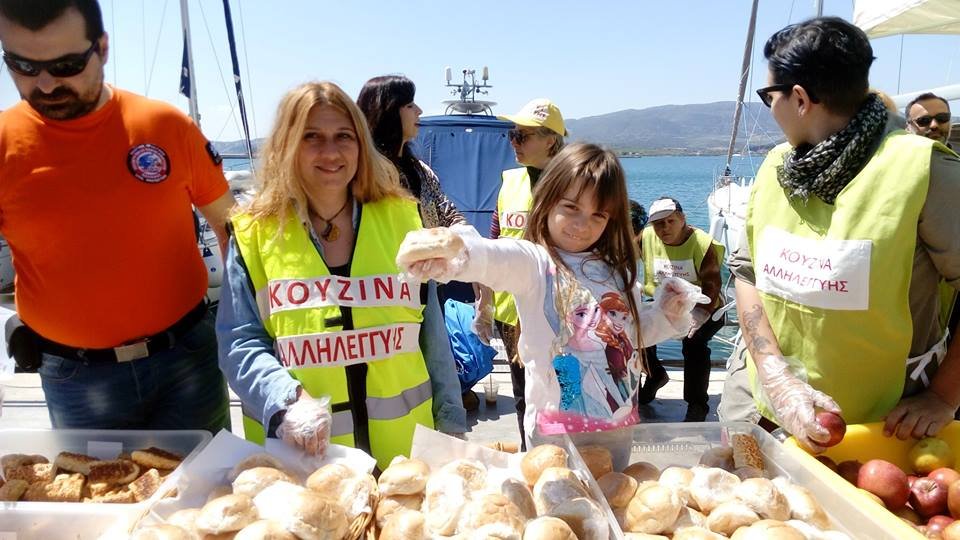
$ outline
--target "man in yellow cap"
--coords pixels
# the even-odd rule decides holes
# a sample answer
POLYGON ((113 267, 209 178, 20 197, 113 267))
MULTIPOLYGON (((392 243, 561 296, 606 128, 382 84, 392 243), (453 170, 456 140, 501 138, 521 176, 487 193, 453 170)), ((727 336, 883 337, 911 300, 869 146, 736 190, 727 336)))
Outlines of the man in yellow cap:
MULTIPOLYGON (((547 98, 539 98, 528 102, 516 115, 506 115, 497 117, 512 122, 517 126, 508 132, 518 162, 522 167, 507 170, 502 172, 502 183, 495 212, 492 217, 490 238, 495 239, 501 237, 522 238, 526 227, 527 215, 532 205, 532 191, 549 160, 562 149, 567 132, 559 108, 547 98)), ((516 346, 519 335, 519 321, 513 297, 505 293, 496 293, 481 285, 473 331, 484 341, 488 343, 493 334, 494 321, 503 341, 509 362, 522 450, 525 450, 523 420, 525 410, 523 365, 517 354, 516 346)))

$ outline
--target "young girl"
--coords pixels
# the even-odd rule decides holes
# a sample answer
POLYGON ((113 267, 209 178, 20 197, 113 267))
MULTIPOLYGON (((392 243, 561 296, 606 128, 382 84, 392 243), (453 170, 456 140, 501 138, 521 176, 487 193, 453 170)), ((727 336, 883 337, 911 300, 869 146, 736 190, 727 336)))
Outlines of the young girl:
POLYGON ((545 436, 567 433, 586 443, 588 433, 607 432, 638 423, 637 377, 627 377, 619 364, 644 347, 688 332, 691 322, 689 312, 696 301, 706 300, 694 287, 679 280, 665 281, 655 303, 641 306, 624 173, 615 155, 592 144, 570 144, 552 159, 535 189, 524 240, 485 240, 472 229, 458 227, 409 233, 397 256, 402 268, 422 279, 474 281, 515 295, 522 330, 518 352, 527 369, 524 424, 529 444, 545 436), (616 329, 618 351, 625 356, 611 369, 607 351, 611 329, 616 329), (434 239, 436 250, 427 246, 434 239))

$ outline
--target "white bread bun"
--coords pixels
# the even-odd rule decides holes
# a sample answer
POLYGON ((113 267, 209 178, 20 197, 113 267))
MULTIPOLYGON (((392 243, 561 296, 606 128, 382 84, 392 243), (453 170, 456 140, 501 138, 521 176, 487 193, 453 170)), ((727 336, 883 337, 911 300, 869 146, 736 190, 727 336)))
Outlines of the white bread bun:
POLYGON ((509 526, 502 523, 489 523, 473 531, 466 533, 462 533, 457 536, 471 540, 522 540, 521 533, 509 526))
POLYGON ((548 514, 554 507, 565 501, 580 497, 590 497, 579 478, 569 469, 558 467, 550 467, 543 471, 533 488, 534 500, 538 515, 548 514))
POLYGON ((430 475, 430 467, 423 461, 416 459, 405 459, 401 461, 394 461, 379 477, 379 489, 382 496, 399 495, 410 495, 423 492, 427 484, 427 480, 430 475))
POLYGON ((234 480, 245 470, 257 467, 271 467, 291 474, 280 461, 272 455, 265 453, 256 453, 245 458, 236 464, 228 475, 227 479, 231 482, 234 480))
POLYGON ((735 475, 718 468, 698 467, 692 468, 693 478, 690 484, 690 505, 704 513, 708 514, 719 505, 734 498, 734 490, 740 483, 740 479, 735 475))
POLYGON ((654 465, 650 463, 641 461, 632 464, 625 468, 622 473, 632 477, 638 481, 638 483, 650 480, 658 480, 662 472, 654 465))
POLYGON ((166 524, 162 524, 141 528, 133 532, 129 539, 133 540, 193 540, 194 536, 184 529, 174 525, 166 524))
POLYGON ((677 492, 682 504, 689 504, 691 498, 690 487, 694 477, 692 470, 684 467, 671 466, 664 469, 661 474, 658 481, 660 485, 670 488, 677 492))
POLYGON ((462 533, 473 531, 489 524, 498 523, 506 526, 513 530, 518 537, 522 533, 526 519, 519 508, 503 495, 499 494, 487 494, 468 503, 462 511, 457 529, 462 533))
POLYGON ((713 532, 703 527, 689 527, 677 531, 672 537, 673 540, 726 540, 725 536, 713 532))
POLYGON ((790 518, 811 524, 820 529, 828 529, 831 525, 830 520, 825 511, 809 490, 802 486, 794 484, 785 478, 779 477, 774 479, 773 483, 786 499, 790 509, 790 518))
POLYGON ((759 515, 763 519, 771 519, 781 521, 785 521, 791 517, 791 510, 786 498, 769 479, 761 478, 749 478, 741 482, 734 490, 735 497, 759 515))
POLYGON ((402 509, 390 515, 380 532, 378 538, 381 540, 428 540, 430 537, 426 530, 425 517, 421 512, 407 509, 402 509))
POLYGON ((207 495, 205 502, 206 503, 223 496, 228 495, 233 493, 233 489, 231 485, 218 485, 213 488, 207 495))
POLYGON ((383 528, 386 522, 392 514, 404 509, 420 511, 424 498, 422 494, 414 495, 397 495, 381 498, 377 504, 375 517, 378 527, 383 528))
POLYGON ((347 519, 352 522, 356 517, 363 513, 373 512, 370 506, 372 496, 378 493, 377 481, 370 474, 357 472, 343 464, 329 464, 317 470, 309 476, 306 483, 307 488, 322 494, 335 498, 347 515, 347 519))
POLYGON ((729 472, 734 472, 735 466, 733 456, 733 448, 729 446, 715 447, 707 450, 700 456, 699 464, 708 467, 714 467, 723 469, 729 472))
POLYGON ((444 227, 438 227, 429 229, 423 229, 407 233, 398 250, 395 261, 399 267, 404 268, 415 262, 434 258, 451 259, 459 255, 466 247, 459 235, 444 227))
POLYGON ((263 490, 254 499, 254 504, 258 512, 260 519, 268 519, 282 521, 289 515, 289 506, 293 504, 294 498, 307 489, 295 484, 280 481, 273 484, 263 490))
POLYGON ((482 491, 485 486, 487 475, 486 467, 480 461, 469 459, 457 459, 445 465, 438 471, 441 473, 450 473, 462 477, 467 483, 468 488, 471 492, 482 491))
POLYGON ((682 529, 693 527, 701 527, 705 526, 706 516, 698 511, 687 506, 683 506, 675 522, 667 529, 664 532, 668 534, 673 534, 682 529))
POLYGON ((558 518, 550 516, 542 516, 527 523, 523 535, 523 540, 579 540, 566 522, 558 518))
POLYGON ((586 446, 576 447, 588 469, 596 480, 608 473, 613 471, 612 455, 608 449, 602 446, 596 445, 584 445, 586 446))
POLYGON ((537 515, 536 508, 531 490, 526 484, 518 480, 511 478, 507 478, 501 485, 501 493, 514 504, 518 507, 522 514, 527 520, 534 519, 537 515))
POLYGON ((298 540, 294 534, 286 530, 284 526, 279 522, 271 520, 259 520, 245 527, 237 533, 233 540, 298 540))
POLYGON ((258 513, 252 499, 248 495, 232 494, 220 497, 205 504, 195 522, 198 531, 209 534, 217 534, 239 530, 258 519, 258 513))
POLYGON ((609 540, 609 525, 607 521, 605 512, 598 505, 588 498, 577 498, 561 503, 550 511, 549 515, 560 519, 567 523, 579 540, 609 540))
POLYGON ((192 534, 196 532, 196 521, 200 514, 200 509, 196 508, 191 508, 187 509, 182 509, 173 513, 165 520, 167 524, 178 526, 192 534))
POLYGON ((245 495, 252 498, 259 494, 262 490, 276 482, 281 481, 292 483, 297 483, 295 479, 279 469, 267 467, 255 467, 242 471, 232 483, 233 493, 245 495))
POLYGON ((438 473, 430 477, 426 487, 426 493, 423 505, 423 512, 425 516, 427 529, 431 534, 449 536, 456 532, 461 513, 469 499, 466 480, 459 476, 446 473, 442 474, 438 473))
POLYGON ((322 495, 311 490, 305 490, 292 498, 288 516, 284 519, 280 520, 288 530, 302 540, 323 540, 344 538, 350 528, 346 515, 335 499, 322 495))
POLYGON ((729 536, 742 527, 746 527, 760 520, 760 517, 749 507, 739 501, 732 500, 723 503, 718 506, 707 516, 706 523, 706 527, 712 531, 722 535, 729 536))
POLYGON ((677 520, 682 506, 680 499, 676 492, 669 487, 657 485, 649 487, 637 493, 627 507, 625 518, 625 531, 652 534, 661 534, 666 530, 677 520))
POLYGON ((535 447, 524 455, 521 461, 521 471, 528 485, 532 486, 536 484, 541 474, 547 469, 553 467, 561 467, 566 468, 568 465, 568 455, 566 451, 558 446, 549 444, 546 444, 535 447))
POLYGON ((632 477, 622 473, 614 472, 609 472, 596 480, 607 501, 612 508, 625 507, 633 497, 637 490, 638 484, 637 480, 632 477))
POLYGON ((806 537, 799 531, 783 522, 772 520, 763 520, 755 523, 750 526, 738 530, 731 535, 731 540, 806 540, 806 537))
POLYGON ((333 493, 340 488, 341 483, 346 479, 357 476, 353 469, 341 463, 334 463, 323 466, 316 470, 307 478, 306 487, 320 493, 333 493))

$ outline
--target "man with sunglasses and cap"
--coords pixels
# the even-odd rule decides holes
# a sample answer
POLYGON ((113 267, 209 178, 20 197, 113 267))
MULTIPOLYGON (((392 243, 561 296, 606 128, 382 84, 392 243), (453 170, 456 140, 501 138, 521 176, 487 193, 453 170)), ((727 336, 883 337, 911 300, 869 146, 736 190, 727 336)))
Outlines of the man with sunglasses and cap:
POLYGON ((849 423, 885 422, 884 433, 902 438, 932 436, 952 420, 960 402, 960 341, 947 348, 939 322, 938 284, 942 277, 951 287, 960 288, 960 219, 954 207, 960 196, 960 159, 940 142, 906 134, 867 84, 874 53, 864 31, 841 19, 827 16, 789 26, 772 35, 763 49, 768 62, 768 86, 757 91, 788 140, 770 151, 758 172, 748 206, 743 239, 730 267, 736 279, 737 310, 747 354, 733 357, 721 404, 721 420, 759 420, 760 415, 784 428, 812 451, 821 451, 831 435, 815 419, 820 409, 838 413, 849 423), (754 409, 740 400, 751 393, 754 409))
POLYGON ((908 132, 923 136, 935 140, 950 147, 948 142, 952 125, 952 119, 949 102, 943 98, 932 93, 927 92, 916 97, 906 105, 905 112, 907 123, 906 128, 908 132))
POLYGON ((53 428, 230 429, 229 406, 225 380, 218 367, 213 315, 206 307, 207 271, 198 251, 192 208, 198 208, 224 243, 226 218, 234 202, 222 173, 221 158, 189 118, 174 107, 104 84, 104 67, 110 47, 96 0, 0 0, 0 35, 4 61, 22 100, 0 114, 0 231, 11 247, 16 275, 16 312, 23 324, 13 330, 10 341, 15 359, 22 367, 39 372, 53 428))
MULTIPOLYGON (((567 132, 561 112, 553 102, 545 98, 538 98, 529 102, 516 114, 497 117, 516 124, 508 133, 518 163, 523 167, 506 170, 502 172, 502 183, 498 196, 496 210, 492 217, 490 239, 502 237, 522 238, 526 227, 527 214, 532 206, 532 192, 543 170, 552 158, 562 149, 567 132)), ((517 344, 519 337, 519 320, 512 295, 479 286, 480 291, 474 324, 474 330, 483 342, 489 342, 495 325, 503 341, 511 372, 511 378, 522 449, 525 449, 523 419, 525 409, 524 388, 524 374, 522 360, 517 357, 517 344)))

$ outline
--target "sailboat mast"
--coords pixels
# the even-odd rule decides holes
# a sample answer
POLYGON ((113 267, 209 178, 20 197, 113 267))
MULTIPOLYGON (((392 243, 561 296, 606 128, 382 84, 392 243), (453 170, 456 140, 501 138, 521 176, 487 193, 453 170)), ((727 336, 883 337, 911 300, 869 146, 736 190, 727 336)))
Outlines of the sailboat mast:
POLYGON ((182 69, 187 72, 181 74, 181 84, 187 83, 187 88, 181 87, 181 92, 187 96, 189 101, 189 114, 198 127, 200 126, 200 118, 198 108, 195 77, 193 77, 193 65, 192 46, 190 30, 188 0, 180 0, 180 4, 182 27, 184 39, 184 60, 182 69))
POLYGON ((727 176, 731 174, 731 163, 742 113, 744 97, 748 81, 751 61, 751 57, 756 25, 756 19, 758 7, 758 0, 753 0, 746 41, 742 61, 740 81, 731 135, 726 158, 725 165, 724 175, 727 176))
POLYGON ((229 0, 223 0, 223 4, 230 51, 240 116, 244 133, 244 137, 247 153, 250 163, 251 171, 254 167, 254 160, 248 122, 243 95, 240 74, 240 70, 235 39, 229 0))

